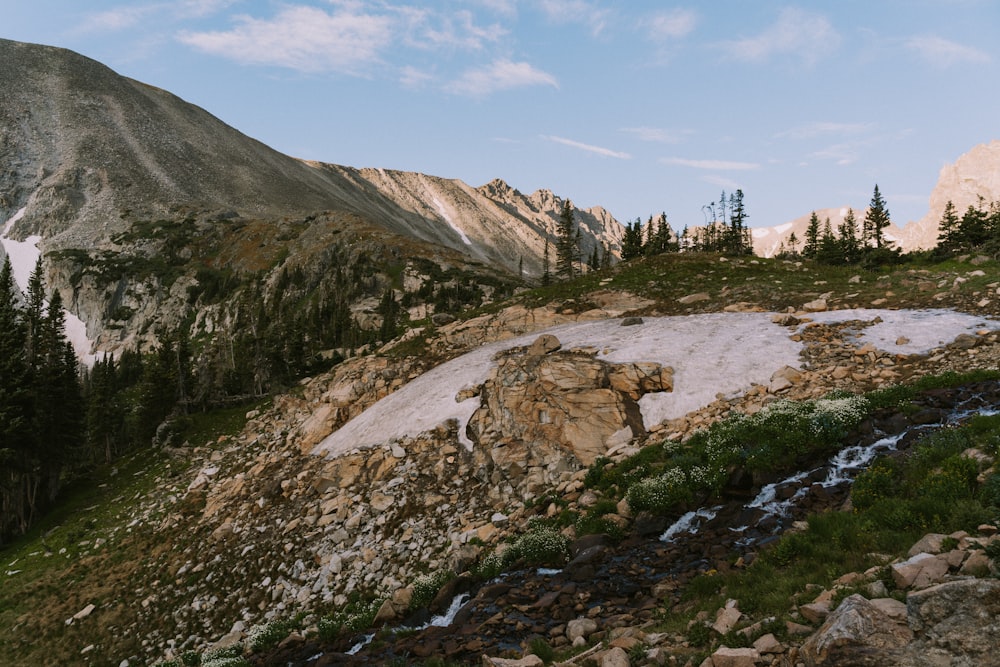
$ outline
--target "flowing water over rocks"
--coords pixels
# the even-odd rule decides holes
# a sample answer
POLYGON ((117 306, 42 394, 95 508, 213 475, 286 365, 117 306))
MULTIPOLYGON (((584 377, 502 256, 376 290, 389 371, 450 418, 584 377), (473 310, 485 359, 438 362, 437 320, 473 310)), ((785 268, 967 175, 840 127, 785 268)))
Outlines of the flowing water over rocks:
POLYGON ((947 427, 976 414, 994 414, 1000 406, 1000 382, 988 382, 953 390, 931 391, 920 399, 920 408, 913 414, 886 413, 868 421, 860 430, 856 444, 845 447, 827 462, 755 489, 749 499, 745 489, 733 489, 732 498, 721 504, 692 509, 671 521, 666 517, 638 515, 633 533, 616 545, 607 535, 588 535, 571 544, 571 561, 561 570, 533 568, 511 572, 486 583, 475 583, 465 574, 454 580, 450 591, 462 593, 446 597, 452 608, 444 619, 379 633, 377 642, 366 636, 351 637, 329 647, 308 643, 270 655, 261 664, 318 665, 349 664, 382 664, 390 659, 440 657, 459 662, 480 662, 480 656, 522 651, 529 638, 540 637, 555 647, 570 645, 576 622, 593 621, 590 640, 612 634, 616 628, 632 628, 652 622, 677 601, 691 577, 710 570, 724 571, 751 563, 757 552, 808 514, 844 505, 853 479, 875 456, 906 448, 927 431, 947 427), (344 655, 355 646, 354 655, 344 655))

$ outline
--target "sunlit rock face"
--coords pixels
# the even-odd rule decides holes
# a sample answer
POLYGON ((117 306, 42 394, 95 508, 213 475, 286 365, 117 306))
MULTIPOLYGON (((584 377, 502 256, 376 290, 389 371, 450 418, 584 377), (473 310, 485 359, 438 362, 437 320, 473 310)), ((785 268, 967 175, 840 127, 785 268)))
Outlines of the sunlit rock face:
POLYGON ((623 437, 626 441, 645 432, 638 401, 644 394, 672 390, 672 370, 655 363, 631 363, 615 364, 595 358, 596 351, 576 350, 563 351, 539 345, 506 351, 481 388, 481 405, 469 422, 469 436, 481 447, 490 451, 494 462, 506 470, 516 466, 546 465, 570 455, 583 465, 589 465, 623 437))

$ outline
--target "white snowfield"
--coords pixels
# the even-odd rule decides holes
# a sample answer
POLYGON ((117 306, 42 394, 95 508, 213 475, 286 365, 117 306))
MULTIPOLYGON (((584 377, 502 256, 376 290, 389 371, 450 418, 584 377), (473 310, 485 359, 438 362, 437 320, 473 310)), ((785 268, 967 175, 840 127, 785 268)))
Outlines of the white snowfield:
MULTIPOLYGON (((26 293, 29 279, 41 253, 38 245, 42 236, 28 236, 24 242, 8 238, 9 231, 15 223, 23 217, 27 208, 21 208, 5 223, 0 238, 0 245, 4 251, 0 255, 0 262, 2 262, 4 252, 10 258, 13 276, 17 285, 22 293, 26 293)), ((78 359, 88 367, 92 367, 98 355, 92 353, 93 342, 87 337, 86 325, 79 317, 64 308, 66 336, 73 346, 78 359)))
MULTIPOLYGON (((674 369, 674 391, 646 395, 639 402, 646 426, 682 416, 712 403, 720 393, 728 397, 745 393, 755 384, 768 384, 773 373, 784 366, 800 367, 799 354, 804 344, 791 340, 789 330, 772 322, 772 313, 718 313, 685 316, 645 318, 641 325, 623 327, 618 319, 564 325, 483 347, 434 368, 383 399, 320 442, 312 453, 331 457, 421 434, 452 418, 458 420, 460 438, 471 450, 472 444, 465 435, 465 426, 480 403, 478 396, 459 403, 454 398, 461 389, 483 383, 491 370, 495 352, 530 343, 545 332, 557 336, 565 349, 590 346, 601 350, 597 357, 612 362, 656 362, 674 369)), ((888 310, 860 309, 809 314, 815 322, 882 321, 858 330, 858 340, 884 350, 908 354, 925 352, 954 340, 959 335, 985 329, 1000 329, 1000 322, 948 310, 888 310), (901 336, 910 342, 897 345, 901 336)))

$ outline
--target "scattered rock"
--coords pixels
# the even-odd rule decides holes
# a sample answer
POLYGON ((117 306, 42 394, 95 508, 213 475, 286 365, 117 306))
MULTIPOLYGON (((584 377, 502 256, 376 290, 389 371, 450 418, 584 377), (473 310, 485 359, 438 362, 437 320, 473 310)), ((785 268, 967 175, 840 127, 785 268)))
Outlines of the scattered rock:
POLYGON ((823 298, 820 298, 803 304, 802 310, 806 312, 823 312, 828 310, 828 305, 827 300, 823 298))
POLYGON ((568 622, 566 628, 566 637, 572 642, 578 638, 586 639, 591 634, 597 631, 597 622, 590 618, 577 618, 568 622))
POLYGON ((678 299, 678 303, 685 305, 711 300, 710 294, 703 292, 686 295, 678 299))
POLYGON ((754 648, 730 648, 723 646, 716 650, 711 656, 712 663, 713 667, 754 667, 760 659, 760 653, 754 648))
POLYGON ((892 662, 886 659, 885 652, 906 646, 913 638, 913 633, 907 626, 892 619, 860 595, 854 594, 845 599, 826 620, 820 629, 803 644, 800 654, 809 667, 821 665, 868 665, 878 667, 892 662))

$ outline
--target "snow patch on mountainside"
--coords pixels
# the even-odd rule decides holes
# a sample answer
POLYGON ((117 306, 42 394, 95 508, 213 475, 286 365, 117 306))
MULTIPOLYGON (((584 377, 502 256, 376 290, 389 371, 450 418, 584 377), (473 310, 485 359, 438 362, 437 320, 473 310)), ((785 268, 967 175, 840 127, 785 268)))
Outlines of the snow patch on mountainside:
POLYGON ((431 199, 434 206, 444 221, 448 223, 451 228, 458 234, 466 245, 471 246, 472 242, 462 229, 457 225, 449 214, 443 203, 433 194, 431 194, 431 199))
MULTIPOLYGON (((0 238, 3 250, 10 259, 14 279, 21 292, 26 294, 29 279, 41 254, 38 244, 43 238, 37 235, 29 236, 24 242, 8 238, 8 234, 15 223, 23 217, 27 208, 21 208, 5 223, 0 238)), ((96 356, 91 353, 93 342, 87 336, 85 323, 74 314, 64 309, 66 339, 70 341, 79 360, 89 367, 93 366, 96 356)))
MULTIPOLYGON (((652 361, 674 368, 674 391, 644 395, 639 403, 646 426, 684 415, 712 403, 720 393, 728 397, 743 394, 755 384, 768 384, 773 373, 785 366, 798 367, 802 343, 791 340, 787 329, 772 322, 770 313, 719 313, 645 319, 642 325, 623 327, 619 319, 563 325, 510 340, 489 344, 435 368, 386 397, 324 439, 313 452, 333 456, 425 432, 452 418, 459 422, 459 437, 469 449, 473 445, 464 432, 471 416, 481 403, 477 396, 457 403, 456 396, 461 389, 476 386, 487 380, 496 352, 532 342, 543 333, 555 334, 565 348, 596 347, 600 358, 614 363, 652 361)), ((876 322, 859 333, 858 338, 882 349, 903 353, 922 353, 963 334, 985 328, 1000 329, 1000 323, 953 311, 899 311, 864 309, 833 311, 809 316, 815 321, 830 323, 857 319, 876 322), (911 340, 904 345, 896 345, 901 336, 911 340)))
POLYGON ((22 218, 27 208, 20 208, 5 224, 0 239, 4 251, 10 259, 14 280, 22 291, 26 291, 29 278, 40 256, 40 251, 37 247, 42 238, 36 235, 28 237, 24 242, 8 238, 8 234, 15 223, 22 218))

